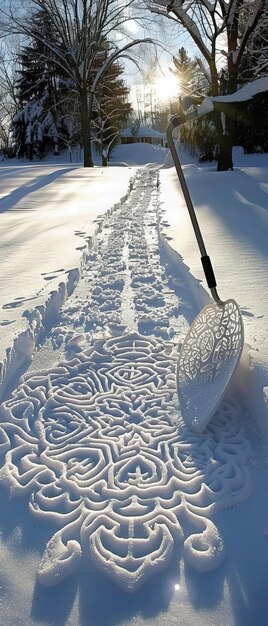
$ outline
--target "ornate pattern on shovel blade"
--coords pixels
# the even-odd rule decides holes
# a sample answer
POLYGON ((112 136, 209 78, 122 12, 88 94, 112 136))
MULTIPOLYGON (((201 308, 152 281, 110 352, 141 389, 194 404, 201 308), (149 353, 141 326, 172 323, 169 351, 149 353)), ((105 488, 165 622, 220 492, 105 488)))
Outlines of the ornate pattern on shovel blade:
POLYGON ((243 346, 243 322, 238 306, 234 300, 230 299, 222 304, 210 304, 204 307, 194 321, 186 337, 180 353, 178 367, 178 390, 182 415, 188 427, 197 432, 202 432, 215 412, 222 397, 228 383, 236 368, 239 361, 243 346))

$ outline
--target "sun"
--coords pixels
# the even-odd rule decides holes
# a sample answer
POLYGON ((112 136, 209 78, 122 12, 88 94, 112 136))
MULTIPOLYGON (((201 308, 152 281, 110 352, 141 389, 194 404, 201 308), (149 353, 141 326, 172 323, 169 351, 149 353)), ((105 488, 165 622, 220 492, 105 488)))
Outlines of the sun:
POLYGON ((179 95, 179 87, 180 89, 179 79, 172 76, 163 76, 155 81, 154 85, 156 93, 156 95, 161 102, 167 102, 172 99, 179 95))

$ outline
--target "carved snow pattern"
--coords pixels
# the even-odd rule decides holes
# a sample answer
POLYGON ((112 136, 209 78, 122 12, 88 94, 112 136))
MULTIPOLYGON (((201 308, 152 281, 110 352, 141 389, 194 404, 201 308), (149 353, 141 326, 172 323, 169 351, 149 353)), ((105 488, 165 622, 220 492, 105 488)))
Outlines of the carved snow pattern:
POLYGON ((248 498, 251 490, 250 449, 244 430, 246 420, 236 399, 230 399, 223 403, 204 434, 199 435, 189 431, 180 418, 175 377, 177 355, 174 346, 178 336, 184 334, 185 327, 169 277, 159 258, 157 227, 157 197, 153 191, 156 173, 148 169, 139 172, 129 201, 107 219, 99 234, 99 239, 88 260, 88 265, 72 299, 67 300, 60 326, 53 333, 54 350, 64 342, 69 358, 51 369, 29 373, 12 396, 0 408, 0 480, 9 486, 12 497, 21 496, 28 499, 32 514, 53 523, 58 528, 47 545, 37 573, 38 580, 45 585, 55 585, 77 569, 81 559, 92 561, 128 591, 134 591, 154 573, 166 567, 172 555, 182 556, 198 571, 207 571, 217 566, 225 555, 223 541, 213 520, 215 512, 248 498), (136 332, 125 328, 128 319, 136 332), (157 310, 153 306, 158 293, 157 310))
POLYGON ((229 506, 248 496, 251 484, 248 466, 250 451, 240 423, 240 412, 237 403, 223 405, 216 418, 205 434, 200 437, 189 432, 178 418, 177 396, 175 390, 175 359, 166 352, 165 343, 133 333, 101 343, 97 352, 92 348, 68 362, 63 362, 52 371, 43 371, 27 377, 12 399, 2 406, 0 479, 9 485, 13 496, 23 493, 30 498, 30 508, 34 515, 48 518, 60 527, 48 544, 38 571, 38 580, 46 585, 52 585, 69 575, 77 566, 82 554, 86 558, 89 553, 96 564, 127 590, 134 590, 150 575, 166 566, 176 545, 183 544, 185 557, 197 570, 206 571, 218 565, 224 554, 223 541, 210 517, 217 509, 229 506))

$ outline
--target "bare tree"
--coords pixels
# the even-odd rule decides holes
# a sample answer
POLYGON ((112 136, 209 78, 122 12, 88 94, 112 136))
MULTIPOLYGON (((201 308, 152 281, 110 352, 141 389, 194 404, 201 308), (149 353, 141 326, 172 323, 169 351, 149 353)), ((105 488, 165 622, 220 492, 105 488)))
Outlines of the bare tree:
POLYGON ((10 146, 10 122, 18 107, 15 84, 16 84, 16 79, 17 53, 18 47, 16 41, 10 37, 8 41, 2 42, 0 53, 0 139, 1 147, 8 153, 10 146))
POLYGON ((9 12, 0 8, 7 32, 21 33, 36 40, 40 39, 49 52, 53 53, 54 62, 73 82, 77 90, 80 110, 83 146, 84 150, 84 166, 93 166, 91 149, 92 113, 94 94, 99 81, 111 63, 118 58, 127 55, 127 51, 133 47, 145 42, 153 43, 151 39, 137 39, 133 41, 128 38, 127 25, 132 18, 136 0, 28 0, 27 13, 18 12, 17 6, 15 11, 11 8, 9 12), (53 41, 49 35, 39 32, 30 18, 29 9, 33 12, 42 11, 48 18, 52 24, 54 33, 53 41), (110 42, 110 56, 96 74, 95 70, 104 40, 110 42), (125 45, 118 46, 118 32, 125 45))
POLYGON ((80 143, 80 134, 81 128, 79 107, 77 98, 68 99, 66 111, 63 109, 63 114, 60 120, 62 124, 60 139, 61 143, 68 149, 70 162, 73 162, 73 150, 74 146, 78 146, 80 143))
POLYGON ((259 21, 257 27, 252 34, 248 41, 247 46, 246 53, 244 56, 240 65, 239 74, 239 82, 245 83, 259 78, 262 76, 267 76, 268 72, 268 11, 264 11, 263 16, 259 21))
MULTIPOLYGON (((266 8, 266 0, 146 0, 147 5, 152 13, 164 15, 171 20, 177 22, 180 27, 188 32, 192 40, 201 53, 200 65, 210 82, 212 96, 219 96, 220 82, 220 69, 224 60, 227 66, 227 93, 231 93, 237 90, 237 82, 240 64, 247 47, 248 42, 258 23, 261 19, 266 8)), ((218 170, 227 170, 233 168, 232 159, 232 131, 233 121, 226 108, 226 123, 222 124, 222 116, 220 112, 215 112, 215 123, 217 132, 219 148, 218 163, 218 170)))

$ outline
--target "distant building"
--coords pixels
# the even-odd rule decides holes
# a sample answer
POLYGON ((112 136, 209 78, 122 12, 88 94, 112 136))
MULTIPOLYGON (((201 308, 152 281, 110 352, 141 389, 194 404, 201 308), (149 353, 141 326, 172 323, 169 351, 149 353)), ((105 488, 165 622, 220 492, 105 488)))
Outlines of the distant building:
POLYGON ((166 134, 158 131, 152 128, 143 126, 135 127, 134 126, 125 129, 121 132, 120 136, 121 140, 121 144, 144 143, 148 143, 154 145, 158 145, 162 147, 166 147, 166 134))

